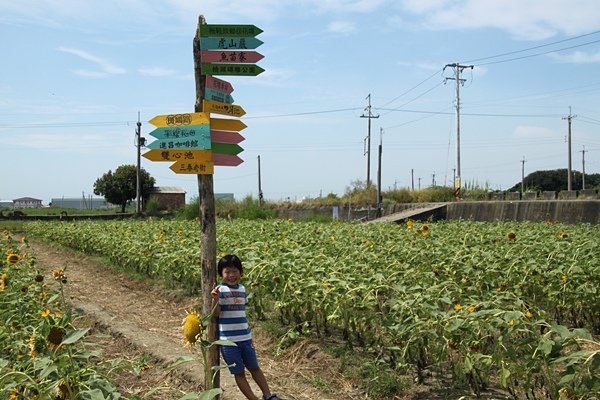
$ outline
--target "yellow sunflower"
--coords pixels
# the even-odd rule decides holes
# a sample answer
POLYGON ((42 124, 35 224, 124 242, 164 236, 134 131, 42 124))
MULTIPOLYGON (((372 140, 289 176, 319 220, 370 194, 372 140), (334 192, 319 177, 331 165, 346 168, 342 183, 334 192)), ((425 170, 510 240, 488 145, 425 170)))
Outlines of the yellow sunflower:
POLYGON ((561 239, 565 239, 569 236, 568 235, 566 232, 562 231, 559 232, 559 236, 561 239))
POLYGON ((460 311, 462 309, 462 305, 458 303, 456 303, 453 308, 454 308, 455 311, 460 311))
POLYGON ((516 239, 516 235, 513 231, 507 233, 507 239, 511 241, 515 241, 516 239))
POLYGON ((201 334, 202 330, 201 322, 196 312, 193 311, 188 313, 186 317, 183 321, 182 330, 184 338, 184 343, 186 346, 191 348, 197 341, 201 334))
POLYGON ((413 221, 410 219, 409 218, 406 222, 407 229, 412 229, 414 225, 413 221))
POLYGON ((10 264, 15 264, 20 260, 20 256, 17 254, 13 253, 9 253, 7 257, 7 262, 10 264))
POLYGON ((7 276, 6 273, 3 273, 0 277, 0 290, 4 290, 6 286, 6 280, 7 276))

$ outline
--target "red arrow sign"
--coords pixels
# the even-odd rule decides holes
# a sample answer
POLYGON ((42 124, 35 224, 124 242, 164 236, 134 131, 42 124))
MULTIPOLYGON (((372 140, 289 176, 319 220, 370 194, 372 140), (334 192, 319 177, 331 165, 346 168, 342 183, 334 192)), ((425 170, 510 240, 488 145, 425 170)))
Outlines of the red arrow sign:
POLYGON ((246 139, 238 132, 229 131, 211 130, 210 135, 211 142, 229 143, 234 144, 240 143, 242 141, 246 139))
POLYGON ((217 154, 213 153, 212 158, 213 156, 213 164, 216 166, 236 166, 242 163, 243 161, 239 156, 235 155, 221 154, 217 154))
POLYGON ((207 75, 206 78, 206 87, 209 88, 223 92, 229 94, 231 94, 234 90, 233 86, 228 82, 221 79, 219 79, 209 75, 207 75))
POLYGON ((201 52, 201 58, 202 62, 209 63, 255 63, 265 57, 263 55, 255 51, 246 51, 242 50, 234 51, 209 51, 205 50, 201 52))

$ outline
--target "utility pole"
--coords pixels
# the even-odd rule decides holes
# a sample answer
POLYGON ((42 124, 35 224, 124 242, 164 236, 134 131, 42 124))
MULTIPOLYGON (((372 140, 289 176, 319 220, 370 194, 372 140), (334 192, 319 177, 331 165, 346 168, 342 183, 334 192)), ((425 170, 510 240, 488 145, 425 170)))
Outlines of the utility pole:
POLYGON ((582 190, 585 190, 585 152, 586 154, 585 146, 583 146, 583 150, 579 152, 583 153, 582 154, 582 190))
POLYGON ((521 185, 521 197, 523 196, 524 190, 524 166, 526 161, 524 155, 523 158, 521 162, 522 166, 521 170, 522 174, 521 185))
POLYGON ((567 190, 571 191, 572 189, 572 166, 571 143, 571 131, 572 119, 576 117, 576 115, 572 115, 571 111, 571 107, 569 107, 569 115, 562 118, 564 120, 568 120, 568 179, 568 183, 567 190))
POLYGON ((456 99, 455 103, 456 109, 456 158, 457 162, 456 169, 455 192, 455 196, 458 201, 460 199, 461 181, 461 170, 460 147, 460 86, 464 85, 465 79, 460 78, 462 71, 467 68, 473 69, 474 65, 461 65, 457 62, 452 64, 447 64, 444 68, 444 70, 449 67, 454 69, 455 77, 451 78, 445 78, 445 80, 455 80, 456 99))
POLYGON ((414 169, 411 169, 411 188, 413 192, 415 190, 414 181, 414 169))
POLYGON ((432 186, 434 189, 436 185, 435 178, 435 171, 432 175, 432 186))
POLYGON ((377 206, 376 217, 378 218, 382 216, 382 184, 381 180, 382 176, 382 144, 383 128, 380 127, 380 141, 378 149, 378 168, 377 179, 378 183, 377 200, 377 206))
POLYGON ((141 147, 145 145, 145 138, 141 138, 141 131, 140 112, 138 112, 138 121, 136 125, 136 133, 135 131, 136 139, 135 143, 137 150, 137 155, 136 178, 136 215, 140 216, 141 212, 141 147))
POLYGON ((370 166, 371 144, 371 118, 379 118, 379 115, 373 115, 371 111, 371 96, 370 94, 365 98, 368 100, 368 104, 364 111, 367 111, 367 115, 363 114, 360 118, 368 118, 368 128, 367 143, 366 148, 364 152, 367 156, 367 172, 366 185, 368 189, 371 185, 370 176, 370 166))
POLYGON ((259 206, 262 206, 263 198, 263 194, 261 186, 261 171, 260 154, 258 157, 258 194, 259 206))

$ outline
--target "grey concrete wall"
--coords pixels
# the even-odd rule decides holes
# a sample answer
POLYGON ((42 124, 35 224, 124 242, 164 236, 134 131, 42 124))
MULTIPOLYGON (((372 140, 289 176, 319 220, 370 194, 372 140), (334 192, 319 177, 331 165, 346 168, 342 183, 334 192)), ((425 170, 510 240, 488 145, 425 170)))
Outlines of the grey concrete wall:
POLYGON ((548 219, 554 222, 569 223, 589 223, 596 224, 600 223, 600 200, 577 200, 571 201, 543 200, 535 201, 505 201, 483 202, 469 202, 447 203, 447 220, 467 219, 479 221, 506 221, 510 220, 519 221, 544 221, 548 219))

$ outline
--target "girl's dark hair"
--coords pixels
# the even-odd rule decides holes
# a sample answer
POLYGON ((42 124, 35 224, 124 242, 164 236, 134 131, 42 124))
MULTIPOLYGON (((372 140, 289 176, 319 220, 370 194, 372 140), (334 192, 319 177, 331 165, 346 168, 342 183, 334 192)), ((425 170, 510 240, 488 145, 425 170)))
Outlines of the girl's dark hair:
POLYGON ((230 254, 223 256, 219 261, 217 267, 219 276, 222 276, 222 272, 224 268, 229 267, 233 267, 237 268, 240 272, 240 274, 243 274, 243 268, 241 260, 235 255, 231 254, 230 254))

